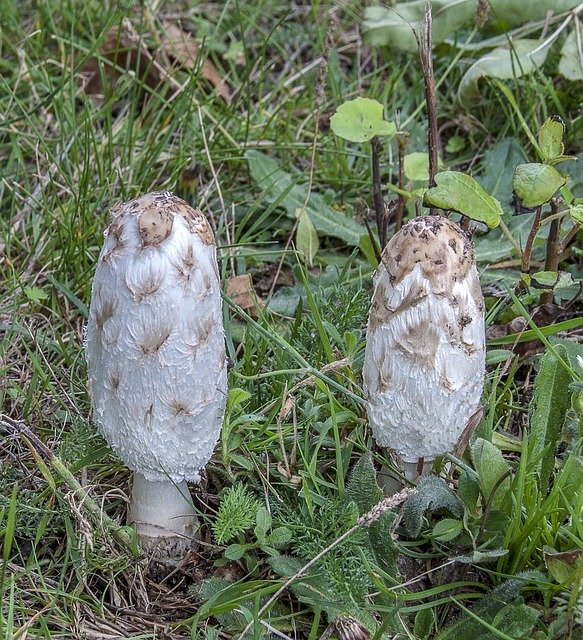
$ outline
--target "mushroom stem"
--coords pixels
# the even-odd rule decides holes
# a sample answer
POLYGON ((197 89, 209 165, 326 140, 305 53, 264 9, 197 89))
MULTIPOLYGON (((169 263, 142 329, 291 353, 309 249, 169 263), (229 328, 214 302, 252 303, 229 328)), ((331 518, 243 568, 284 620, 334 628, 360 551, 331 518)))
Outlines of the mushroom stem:
POLYGON ((133 485, 131 502, 128 514, 128 523, 134 526, 138 535, 141 549, 158 550, 168 557, 184 555, 197 535, 198 523, 194 506, 186 480, 176 483, 169 479, 164 481, 154 481, 146 479, 142 474, 135 472, 133 478, 133 485))

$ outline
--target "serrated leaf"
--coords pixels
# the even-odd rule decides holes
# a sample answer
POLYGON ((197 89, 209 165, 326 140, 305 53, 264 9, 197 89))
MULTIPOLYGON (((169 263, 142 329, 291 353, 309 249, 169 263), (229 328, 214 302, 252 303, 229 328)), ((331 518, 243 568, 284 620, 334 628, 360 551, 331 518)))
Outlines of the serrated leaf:
MULTIPOLYGON (((429 179, 429 155, 425 152, 414 152, 404 156, 404 172, 407 179, 414 181, 423 181, 427 182, 429 179)), ((443 161, 438 158, 438 167, 441 171, 444 167, 443 161)))
POLYGON ((579 224, 583 224, 583 204, 577 204, 569 207, 569 213, 573 220, 579 224))
MULTIPOLYGON (((561 440, 561 433, 566 414, 570 406, 571 393, 568 387, 571 380, 571 376, 561 363, 553 351, 547 349, 541 361, 541 367, 534 384, 533 409, 530 422, 530 431, 534 455, 542 452, 545 447, 549 447, 549 451, 538 464, 541 492, 545 492, 548 486, 554 469, 556 449, 561 440)), ((567 351, 563 345, 555 345, 555 351, 564 360, 568 360, 567 351)))
POLYGON ((498 225, 503 212, 500 202, 489 194, 470 176, 461 172, 449 171, 437 173, 435 178, 436 186, 426 191, 423 204, 447 210, 459 212, 474 220, 485 223, 492 228, 498 225))
POLYGON ((271 545, 276 548, 284 546, 292 539, 292 531, 286 527, 283 526, 275 528, 266 538, 267 543, 271 545))
POLYGON ((471 65, 462 78, 457 96, 461 102, 481 100, 482 94, 479 87, 479 79, 490 77, 501 80, 519 78, 530 73, 541 67, 546 60, 549 48, 547 47, 535 52, 541 41, 534 39, 513 40, 511 47, 507 45, 492 50, 484 55, 471 65))
POLYGON ((432 533, 432 538, 436 539, 436 540, 445 542, 453 540, 462 532, 463 524, 460 520, 450 519, 443 519, 434 526, 432 533))
POLYGON ((336 135, 348 141, 361 143, 369 141, 374 137, 393 135, 397 129, 395 123, 384 120, 383 113, 383 107, 378 101, 366 98, 359 97, 355 99, 345 102, 337 108, 330 120, 330 127, 336 135))
POLYGON ((474 467, 478 474, 481 490, 485 499, 489 500, 494 490, 496 491, 491 503, 493 509, 500 509, 504 503, 511 484, 511 480, 507 475, 510 470, 510 468, 499 449, 490 442, 478 437, 471 447, 471 456, 474 467), (507 476, 504 480, 501 479, 505 476, 507 476))
POLYGON ((383 493, 377 482, 376 475, 371 454, 365 454, 354 464, 348 481, 346 490, 347 498, 356 504, 360 516, 369 511, 383 498, 383 493))
POLYGON ((360 238, 366 232, 365 228, 341 212, 334 209, 328 204, 322 195, 312 191, 308 194, 308 189, 306 185, 295 184, 297 180, 288 173, 281 170, 276 162, 265 154, 255 150, 248 150, 245 154, 251 175, 258 185, 264 192, 265 200, 271 204, 276 204, 284 208, 290 218, 295 219, 297 211, 305 207, 316 230, 325 235, 339 238, 351 246, 358 246, 360 238))
POLYGON ((514 191, 522 203, 524 207, 531 208, 537 207, 549 201, 554 195, 566 182, 567 178, 560 173, 552 166, 540 163, 529 163, 518 165, 515 170, 513 180, 513 187, 514 191))
MULTIPOLYGON (((559 73, 569 80, 576 81, 583 80, 583 63, 579 49, 579 45, 577 39, 577 30, 574 24, 562 47, 558 68, 559 73)), ((583 24, 579 19, 579 34, 583 28, 583 24)))
POLYGON ((565 130, 565 126, 562 120, 557 116, 550 116, 542 125, 538 135, 539 147, 544 159, 548 161, 559 159, 563 155, 564 149, 563 138, 565 130))
POLYGON ((302 208, 299 212, 298 219, 298 224, 296 232, 296 247, 300 253, 302 253, 309 267, 313 266, 314 259, 319 249, 319 241, 317 232, 306 209, 302 208))

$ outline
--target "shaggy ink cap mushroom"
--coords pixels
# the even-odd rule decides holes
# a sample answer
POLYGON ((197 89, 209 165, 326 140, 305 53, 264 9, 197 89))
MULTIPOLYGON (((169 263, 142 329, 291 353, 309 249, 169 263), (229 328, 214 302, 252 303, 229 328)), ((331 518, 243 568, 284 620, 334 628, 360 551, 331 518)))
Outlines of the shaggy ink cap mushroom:
POLYGON ((168 191, 144 195, 114 208, 94 277, 85 346, 94 419, 100 431, 117 454, 135 474, 129 520, 135 524, 144 547, 153 541, 164 547, 162 554, 188 547, 197 527, 187 481, 199 482, 201 470, 209 460, 219 436, 226 403, 226 360, 219 278, 213 233, 204 214, 168 191))
POLYGON ((382 254, 382 259, 374 278, 374 292, 369 316, 363 375, 363 383, 367 404, 367 411, 375 439, 379 446, 394 450, 405 464, 406 472, 412 480, 419 460, 430 461, 443 454, 454 450, 468 422, 478 409, 483 388, 485 365, 484 305, 472 245, 461 229, 453 222, 441 216, 424 216, 410 221, 389 241, 382 254))

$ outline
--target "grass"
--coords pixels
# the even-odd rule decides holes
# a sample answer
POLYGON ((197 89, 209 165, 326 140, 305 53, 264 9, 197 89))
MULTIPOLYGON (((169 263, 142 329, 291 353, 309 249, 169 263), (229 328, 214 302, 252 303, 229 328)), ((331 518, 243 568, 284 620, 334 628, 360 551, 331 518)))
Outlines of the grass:
MULTIPOLYGON (((412 132, 408 151, 424 151, 423 81, 416 56, 364 47, 355 31, 361 20, 361 3, 174 3, 55 2, 0 2, 0 161, 0 405, 4 414, 0 452, 0 636, 7 638, 127 637, 142 638, 237 637, 248 626, 248 637, 317 637, 484 638, 568 638, 582 621, 583 479, 580 400, 566 385, 579 382, 580 329, 573 321, 558 336, 532 322, 539 294, 533 289, 510 295, 521 264, 512 242, 498 229, 475 237, 490 326, 508 329, 493 342, 483 402, 485 411, 465 457, 446 460, 405 505, 400 523, 390 510, 369 526, 356 524, 383 497, 374 479, 381 464, 394 468, 386 452, 375 448, 362 401, 361 375, 373 263, 357 248, 321 230, 314 268, 308 268, 296 248, 290 190, 299 184, 302 197, 322 195, 319 206, 339 226, 344 217, 360 219, 371 200, 369 155, 365 146, 347 145, 328 130, 329 117, 342 101, 361 94, 377 99, 412 132), (170 575, 154 574, 118 534, 86 507, 87 494, 114 523, 124 524, 130 474, 97 435, 91 422, 82 344, 92 277, 111 206, 153 189, 169 189, 202 208, 216 226, 222 278, 248 273, 274 312, 244 312, 225 298, 226 341, 232 363, 228 407, 221 439, 194 498, 203 518, 202 542, 184 566, 170 575), (83 89, 82 71, 107 34, 128 17, 152 49, 159 45, 165 19, 191 29, 234 94, 229 107, 199 74, 178 70, 148 86, 133 65, 101 59, 101 73, 117 67, 119 77, 98 105, 83 89), (292 180, 288 189, 275 194, 250 176, 248 150, 264 153, 292 180), (266 608, 271 596, 296 573, 298 577, 266 608), (240 513, 232 492, 242 492, 248 509, 240 513), (302 574, 302 569, 331 544, 334 548, 302 574), (529 343, 514 341, 530 321, 529 343), (41 448, 21 429, 19 420, 41 440, 41 448), (354 534, 334 546, 341 534, 356 526, 354 534), (64 468, 82 488, 71 487, 64 468)), ((435 58, 443 141, 458 137, 464 145, 445 157, 450 167, 470 169, 503 201, 514 244, 524 245, 529 219, 509 215, 509 177, 516 163, 535 159, 525 126, 536 132, 547 116, 558 112, 567 124, 567 151, 578 156, 583 146, 580 85, 558 78, 552 59, 541 72, 506 84, 516 106, 492 82, 480 104, 468 111, 455 98, 466 59, 441 48, 435 58)), ((395 184, 398 171, 395 145, 384 148, 383 182, 395 184)), ((581 281, 581 252, 575 244, 560 266, 581 281)), ((543 231, 534 246, 535 265, 545 259, 543 231)), ((575 319, 582 309, 576 298, 560 319, 575 319)), ((577 294, 576 285, 554 296, 561 303, 577 294)), ((573 193, 582 198, 581 184, 573 168, 573 193)))

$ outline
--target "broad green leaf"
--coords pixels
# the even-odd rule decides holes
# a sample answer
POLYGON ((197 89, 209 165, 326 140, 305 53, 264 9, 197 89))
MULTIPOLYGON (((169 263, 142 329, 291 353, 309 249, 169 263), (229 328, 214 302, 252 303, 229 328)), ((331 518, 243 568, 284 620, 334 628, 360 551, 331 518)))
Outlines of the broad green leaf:
POLYGON ((557 116, 550 116, 542 125, 538 135, 538 141, 541 152, 545 161, 551 161, 559 158, 563 155, 564 149, 563 138, 565 130, 565 126, 562 120, 557 116))
POLYGON ((561 584, 570 585, 577 577, 580 581, 583 577, 583 549, 575 549, 571 551, 563 552, 557 552, 553 549, 545 548, 544 553, 545 563, 551 575, 555 581, 561 584))
POLYGON ((507 638, 520 639, 532 638, 532 631, 535 624, 540 615, 539 611, 523 603, 507 604, 497 613, 492 622, 492 626, 501 631, 507 638))
POLYGON ((542 271, 532 274, 530 277, 531 281, 531 285, 537 288, 548 289, 559 289, 568 287, 573 284, 573 279, 571 274, 567 272, 542 271))
POLYGON ((573 220, 579 224, 583 224, 583 204, 577 204, 569 207, 569 213, 573 220))
POLYGON ((560 173, 552 166, 539 163, 528 163, 517 166, 514 173, 513 184, 514 191, 524 206, 528 208, 537 207, 549 201, 555 194, 566 182, 567 178, 560 173))
POLYGON ((454 154, 464 149, 466 145, 466 141, 463 137, 459 136, 452 136, 448 141, 445 147, 445 151, 450 154, 454 154))
MULTIPOLYGON (((417 45, 413 29, 419 30, 419 23, 424 17, 425 0, 416 0, 408 2, 396 2, 389 6, 372 6, 365 9, 362 31, 365 41, 369 44, 379 46, 387 46, 393 49, 416 51, 417 45)), ((512 26, 543 19, 551 12, 555 15, 571 10, 579 4, 577 0, 502 0, 490 0, 489 20, 495 23, 498 16, 502 19, 505 32, 512 26)), ((473 25, 476 17, 476 0, 432 0, 433 18, 433 40, 435 44, 442 43, 453 35, 460 28, 473 25)))
MULTIPOLYGON (((577 30, 572 28, 563 45, 561 52, 558 69, 560 74, 564 76, 567 80, 578 81, 583 80, 583 62, 577 40, 577 30)), ((583 23, 579 21, 580 33, 583 29, 583 23)))
POLYGON ((492 499, 492 507, 499 510, 503 505, 510 486, 511 480, 508 475, 503 481, 502 478, 509 472, 510 468, 499 449, 490 442, 481 438, 477 438, 471 448, 471 456, 474 468, 478 473, 482 493, 486 499, 489 500, 494 490, 496 491, 492 499))
POLYGON ((480 79, 489 77, 501 80, 508 79, 516 79, 533 72, 544 64, 548 53, 548 47, 538 51, 534 52, 540 44, 539 40, 529 39, 512 41, 512 47, 506 46, 499 47, 491 51, 480 58, 467 70, 461 81, 457 97, 462 101, 478 101, 483 97, 478 85, 480 79))
POLYGON ((461 518, 464 512, 464 505, 448 486, 443 479, 433 475, 422 476, 417 487, 417 493, 409 498, 403 505, 402 511, 403 517, 402 521, 405 531, 413 538, 418 537, 423 527, 425 512, 430 511, 447 510, 456 517, 461 518))
POLYGON ((438 522, 434 527, 432 533, 432 538, 437 539, 435 540, 446 542, 455 539, 462 531, 463 527, 463 523, 459 520, 446 518, 438 522))
POLYGON ((426 191, 423 204, 461 213, 472 219, 485 223, 492 228, 498 225, 503 212, 500 202, 495 198, 491 196, 470 176, 460 172, 447 171, 436 174, 436 186, 426 191))
POLYGON ((313 266, 313 262, 319 248, 319 242, 317 232, 310 218, 310 215, 306 209, 300 209, 298 217, 298 224, 296 234, 296 247, 300 253, 302 253, 309 267, 313 266))
POLYGON ((266 201, 271 204, 277 204, 285 209, 289 217, 295 219, 297 210, 305 207, 316 230, 324 235, 338 238, 352 246, 358 246, 360 238, 366 232, 365 228, 341 212, 334 209, 328 204, 322 195, 311 191, 308 195, 308 189, 306 185, 296 184, 297 180, 288 173, 281 170, 276 162, 267 155, 255 150, 248 150, 245 155, 252 177, 263 191, 266 201))
MULTIPOLYGON (((407 178, 414 181, 423 181, 427 182, 429 179, 429 155, 425 152, 414 152, 404 156, 404 171, 407 178)), ((443 161, 438 158, 438 167, 441 171, 444 167, 443 161)))
POLYGON ((383 113, 383 107, 378 101, 366 98, 359 97, 353 100, 348 101, 339 106, 330 120, 330 127, 337 136, 352 142, 369 142, 373 137, 393 135, 397 129, 395 123, 384 120, 383 113))
MULTIPOLYGON (((534 384, 533 410, 530 421, 530 438, 533 443, 533 452, 535 456, 549 446, 549 450, 538 465, 541 490, 545 492, 549 484, 554 468, 556 450, 561 441, 561 433, 566 414, 570 407, 571 401, 571 393, 568 387, 572 379, 570 375, 553 351, 547 349, 541 361, 541 367, 534 384)), ((555 345, 555 351, 564 360, 568 360, 567 351, 563 345, 555 345)))

